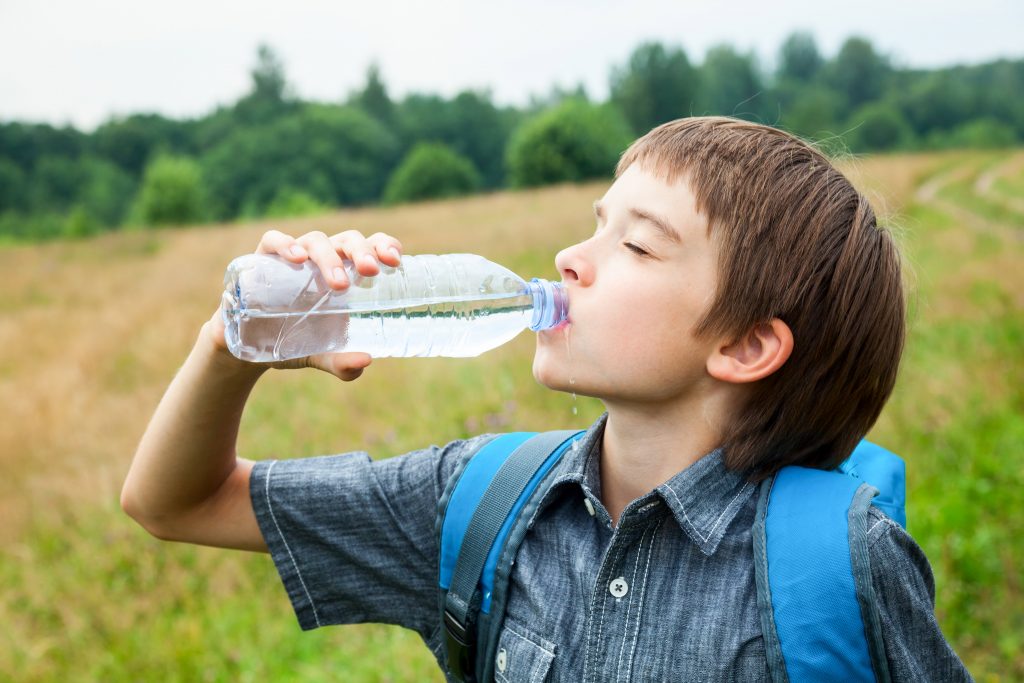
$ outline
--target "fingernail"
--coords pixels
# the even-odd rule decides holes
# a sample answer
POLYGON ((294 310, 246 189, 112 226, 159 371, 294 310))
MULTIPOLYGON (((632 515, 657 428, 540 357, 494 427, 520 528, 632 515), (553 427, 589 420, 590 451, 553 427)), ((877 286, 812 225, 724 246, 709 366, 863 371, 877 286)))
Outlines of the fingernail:
POLYGON ((376 260, 373 255, 369 254, 364 254, 361 258, 362 261, 367 264, 376 264, 376 260))
POLYGON ((306 253, 303 248, 297 245, 293 245, 290 249, 290 253, 297 257, 302 256, 306 253))
POLYGON ((399 251, 396 248, 392 247, 388 249, 389 253, 395 257, 397 259, 401 259, 399 251))
POLYGON ((332 274, 335 280, 340 282, 345 280, 345 275, 344 270, 340 267, 336 267, 332 270, 332 274))

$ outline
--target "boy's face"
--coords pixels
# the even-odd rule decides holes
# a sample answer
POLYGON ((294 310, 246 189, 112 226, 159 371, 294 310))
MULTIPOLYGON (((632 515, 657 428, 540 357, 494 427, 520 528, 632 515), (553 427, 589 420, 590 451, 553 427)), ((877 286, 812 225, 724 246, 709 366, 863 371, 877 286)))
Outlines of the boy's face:
POLYGON ((695 210, 695 199, 683 177, 671 184, 633 164, 613 184, 595 206, 597 226, 594 236, 559 252, 555 261, 569 294, 569 325, 563 329, 542 331, 538 335, 533 370, 536 380, 549 388, 597 397, 607 404, 617 402, 664 403, 688 400, 710 379, 704 367, 716 341, 696 340, 691 332, 712 301, 716 283, 716 251, 707 234, 707 220, 695 210), (659 222, 679 237, 678 242, 665 236, 657 226, 659 222))

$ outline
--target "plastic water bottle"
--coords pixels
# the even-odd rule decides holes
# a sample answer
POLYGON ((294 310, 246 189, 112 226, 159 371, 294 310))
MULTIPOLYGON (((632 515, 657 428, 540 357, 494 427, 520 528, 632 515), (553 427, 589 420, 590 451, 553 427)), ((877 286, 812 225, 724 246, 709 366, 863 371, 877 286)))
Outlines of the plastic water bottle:
POLYGON ((327 352, 360 351, 375 357, 402 356, 472 357, 505 343, 527 328, 535 331, 555 327, 567 318, 568 298, 563 285, 536 278, 528 282, 503 267, 475 254, 459 254, 403 256, 397 268, 380 263, 380 274, 370 277, 359 275, 350 260, 342 260, 351 285, 344 291, 332 289, 312 259, 296 264, 276 255, 248 254, 234 259, 226 269, 221 309, 228 348, 238 358, 254 362, 272 362, 327 352))

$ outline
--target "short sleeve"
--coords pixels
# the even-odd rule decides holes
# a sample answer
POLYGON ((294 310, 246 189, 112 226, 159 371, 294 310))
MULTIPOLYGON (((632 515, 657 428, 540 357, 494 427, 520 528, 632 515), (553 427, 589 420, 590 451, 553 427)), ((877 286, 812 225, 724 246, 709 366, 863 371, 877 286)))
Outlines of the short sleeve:
POLYGON ((873 585, 876 595, 889 672, 893 681, 972 681, 971 676, 943 635, 934 613, 935 589, 932 571, 927 559, 920 547, 902 527, 876 508, 871 506, 868 521, 868 538, 873 585))
POLYGON ((438 623, 437 606, 438 549, 435 528, 437 505, 448 479, 459 465, 491 436, 485 435, 375 461, 365 451, 288 460, 257 461, 250 478, 250 494, 258 523, 303 631, 327 625, 373 622, 395 624, 415 630, 426 640, 438 623))

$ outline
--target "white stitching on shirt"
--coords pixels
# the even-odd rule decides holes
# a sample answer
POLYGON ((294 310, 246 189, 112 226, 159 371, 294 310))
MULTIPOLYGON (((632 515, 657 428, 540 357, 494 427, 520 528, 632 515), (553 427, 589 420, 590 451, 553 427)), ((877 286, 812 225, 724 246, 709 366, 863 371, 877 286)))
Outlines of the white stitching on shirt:
MULTIPOLYGON (((633 599, 636 594, 636 590, 631 590, 629 603, 626 608, 625 623, 623 626, 623 637, 617 666, 621 666, 623 653, 629 631, 629 622, 630 608, 632 605, 633 599)), ((643 549, 643 543, 648 533, 654 527, 648 526, 644 531, 638 544, 638 549, 634 565, 634 570, 630 580, 630 586, 635 588, 637 571, 640 559, 643 549)), ((629 680, 627 675, 626 680, 629 680)))
POLYGON ((867 535, 869 536, 875 528, 881 523, 885 523, 902 531, 902 527, 887 516, 881 516, 868 530, 867 535))
POLYGON ((525 633, 518 630, 516 628, 506 621, 503 628, 520 638, 529 642, 540 649, 554 657, 556 653, 544 645, 531 638, 525 633))
POLYGON ((680 499, 678 495, 671 487, 665 487, 665 490, 669 491, 676 500, 680 508, 683 512, 684 517, 704 544, 707 543, 731 506, 735 500, 752 485, 748 482, 741 488, 730 502, 725 507, 717 518, 715 523, 707 533, 707 537, 703 535, 698 527, 689 519, 685 506, 680 499))
POLYGON ((867 534, 870 535, 875 528, 876 527, 881 523, 885 522, 885 518, 880 518, 868 529, 867 534))
MULTIPOLYGON (((641 587, 640 603, 638 607, 637 618, 637 630, 639 630, 640 620, 643 610, 643 601, 648 577, 651 558, 653 554, 653 547, 657 533, 664 522, 666 518, 662 518, 655 527, 652 536, 648 550, 648 554, 647 561, 645 565, 645 572, 641 587)), ((629 659, 626 680, 630 680, 638 637, 634 636, 633 642, 629 659)))
POLYGON ((270 493, 270 475, 273 468, 277 461, 276 460, 271 463, 267 469, 266 476, 265 493, 269 512, 280 537, 291 560, 295 569, 297 576, 310 604, 317 627, 321 627, 321 625, 315 605, 310 593, 303 579, 296 560, 292 552, 274 513, 270 493))
MULTIPOLYGON (((598 626, 597 638, 595 642, 599 642, 603 631, 603 625, 605 617, 605 611, 604 607, 606 602, 603 591, 601 587, 595 586, 592 599, 599 602, 601 610, 598 626)), ((587 653, 584 664, 584 673, 588 672, 592 648, 590 644, 592 642, 589 637, 593 627, 593 620, 591 620, 588 630, 587 649, 587 653)), ((614 531, 609 547, 614 547, 615 536, 619 531, 614 531)), ((602 564, 602 568, 608 561, 608 557, 602 564)))

